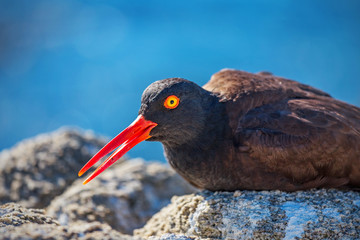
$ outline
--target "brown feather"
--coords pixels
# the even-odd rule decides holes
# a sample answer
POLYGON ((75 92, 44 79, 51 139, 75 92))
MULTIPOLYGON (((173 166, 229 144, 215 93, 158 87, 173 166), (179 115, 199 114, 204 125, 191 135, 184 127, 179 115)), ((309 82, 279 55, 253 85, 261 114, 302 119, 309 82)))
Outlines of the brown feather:
POLYGON ((323 187, 360 186, 360 109, 354 106, 332 98, 329 94, 309 86, 266 73, 253 74, 237 70, 225 69, 213 75, 211 79, 203 88, 217 95, 226 106, 235 147, 224 160, 224 164, 234 169, 244 169, 231 174, 234 181, 241 178, 241 183, 235 183, 243 188, 252 189, 281 189, 290 191, 315 187, 323 187))

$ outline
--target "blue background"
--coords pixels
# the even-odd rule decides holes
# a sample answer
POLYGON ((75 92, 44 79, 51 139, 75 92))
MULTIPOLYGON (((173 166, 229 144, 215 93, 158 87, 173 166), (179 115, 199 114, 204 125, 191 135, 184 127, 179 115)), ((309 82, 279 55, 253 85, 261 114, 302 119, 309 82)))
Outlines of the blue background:
MULTIPOLYGON (((38 1, 0 0, 0 149, 9 147, 24 138, 56 129, 63 125, 78 126, 85 129, 92 129, 97 133, 113 137, 136 118, 142 92, 151 82, 168 77, 184 77, 201 85, 207 82, 212 74, 225 67, 255 72, 264 70, 320 88, 335 97, 358 106, 360 105, 360 1, 355 0, 337 1, 324 0, 286 1, 281 0, 215 1, 148 1, 144 0, 134 1, 109 0, 105 1, 46 0, 38 1)), ((142 157, 149 160, 164 160, 160 143, 145 142, 138 145, 128 154, 133 157, 142 157)))

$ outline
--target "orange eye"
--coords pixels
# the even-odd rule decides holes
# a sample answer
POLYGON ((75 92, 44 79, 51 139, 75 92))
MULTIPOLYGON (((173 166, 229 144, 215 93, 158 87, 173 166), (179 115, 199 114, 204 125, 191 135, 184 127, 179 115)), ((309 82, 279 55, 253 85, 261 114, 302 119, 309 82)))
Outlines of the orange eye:
POLYGON ((180 100, 177 96, 173 95, 172 95, 168 97, 167 97, 164 103, 164 106, 169 109, 175 109, 179 104, 180 100))

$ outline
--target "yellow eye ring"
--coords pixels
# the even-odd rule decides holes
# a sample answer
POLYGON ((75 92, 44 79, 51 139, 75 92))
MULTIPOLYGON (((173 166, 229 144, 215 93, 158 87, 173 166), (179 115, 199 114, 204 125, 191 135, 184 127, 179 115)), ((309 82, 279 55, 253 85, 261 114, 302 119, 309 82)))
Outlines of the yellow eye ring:
POLYGON ((175 109, 179 104, 180 100, 177 96, 173 95, 169 95, 171 96, 168 96, 164 102, 164 106, 169 109, 175 109))

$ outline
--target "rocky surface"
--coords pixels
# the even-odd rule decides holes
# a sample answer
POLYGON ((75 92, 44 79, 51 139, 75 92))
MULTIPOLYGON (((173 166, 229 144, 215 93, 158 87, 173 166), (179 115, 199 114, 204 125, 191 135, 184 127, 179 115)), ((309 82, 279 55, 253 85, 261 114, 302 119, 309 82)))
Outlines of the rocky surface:
POLYGON ((182 195, 194 192, 193 188, 181 178, 172 170, 162 164, 156 163, 147 163, 140 159, 133 159, 113 166, 86 185, 82 185, 82 182, 85 178, 75 182, 65 193, 53 200, 51 204, 47 209, 47 213, 59 220, 60 224, 65 225, 70 225, 74 222, 80 220, 91 222, 96 221, 105 222, 115 229, 123 233, 131 234, 134 229, 141 227, 157 212, 163 207, 167 205, 173 195, 182 195))
POLYGON ((141 229, 135 230, 135 235, 145 237, 152 236, 162 238, 166 234, 181 235, 198 239, 329 239, 358 239, 360 235, 360 192, 329 190, 322 189, 289 193, 277 191, 237 191, 233 193, 225 192, 205 192, 178 197, 174 197, 171 204, 160 211, 141 229))
POLYGON ((192 240, 197 239, 199 238, 189 237, 188 237, 184 235, 168 234, 163 234, 163 235, 159 237, 153 236, 145 239, 152 240, 192 240))
POLYGON ((114 230, 106 224, 95 222, 89 223, 80 221, 72 224, 71 226, 61 226, 58 222, 49 216, 45 215, 44 210, 36 209, 30 209, 24 208, 17 204, 11 203, 7 203, 7 204, 0 206, 0 239, 20 239, 24 240, 31 239, 104 239, 141 239, 122 234, 114 230))
POLYGON ((5 150, 0 153, 0 204, 5 203, 10 201, 19 203, 24 206, 39 208, 47 206, 54 197, 62 193, 73 181, 77 179, 77 172, 89 159, 97 150, 105 144, 105 139, 94 136, 91 132, 85 132, 68 129, 62 129, 48 134, 42 134, 34 138, 28 139, 21 142, 9 150, 5 150))
POLYGON ((77 180, 77 172, 88 159, 105 143, 104 138, 99 138, 88 132, 62 129, 49 134, 45 134, 22 142, 13 148, 0 153, 0 202, 16 201, 26 207, 11 203, 0 206, 0 239, 157 239, 161 240, 186 239, 360 239, 360 192, 333 190, 314 190, 291 193, 276 191, 263 191, 211 192, 207 191, 173 198, 171 204, 165 207, 173 195, 183 195, 196 191, 168 167, 158 163, 151 163, 138 159, 118 162, 87 185, 82 185, 83 178, 77 180), (135 236, 129 236, 135 228, 141 227, 146 223, 143 228, 135 230, 135 236), (34 207, 44 209, 30 209, 34 207))
POLYGON ((181 195, 193 192, 193 188, 168 167, 158 163, 147 163, 140 159, 125 161, 120 160, 109 169, 84 187, 81 182, 86 178, 78 179, 77 172, 105 142, 105 138, 96 137, 90 132, 80 131, 64 128, 54 132, 38 136, 21 142, 11 149, 2 151, 0 155, 0 203, 15 201, 23 205, 6 204, 2 206, 0 232, 7 235, 0 235, 10 239, 54 238, 61 239, 88 238, 92 236, 97 239, 125 237, 121 233, 132 233, 133 229, 142 227, 151 216, 169 203, 171 198, 174 194, 181 195), (39 209, 28 209, 23 207, 46 208, 47 212, 39 209))

